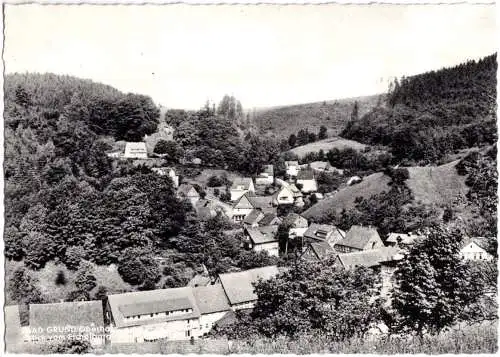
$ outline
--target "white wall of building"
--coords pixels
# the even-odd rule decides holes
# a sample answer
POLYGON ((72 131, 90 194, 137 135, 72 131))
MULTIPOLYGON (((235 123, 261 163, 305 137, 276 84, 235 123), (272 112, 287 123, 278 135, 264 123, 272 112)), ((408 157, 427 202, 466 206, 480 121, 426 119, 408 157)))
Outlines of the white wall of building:
POLYGON ((277 242, 269 242, 271 243, 266 243, 262 244, 254 245, 252 249, 256 252, 265 251, 267 251, 270 256, 274 256, 279 257, 279 243, 277 242))
POLYGON ((461 254, 464 259, 469 260, 477 260, 490 261, 493 259, 492 255, 487 252, 482 248, 477 245, 476 243, 472 242, 471 242, 460 251, 461 254))

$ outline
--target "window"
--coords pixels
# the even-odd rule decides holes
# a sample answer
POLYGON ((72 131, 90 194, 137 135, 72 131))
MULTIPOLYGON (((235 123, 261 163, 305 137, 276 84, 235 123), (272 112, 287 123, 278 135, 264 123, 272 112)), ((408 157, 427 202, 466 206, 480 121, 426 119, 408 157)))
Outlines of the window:
POLYGON ((185 335, 186 337, 190 337, 191 333, 190 332, 192 331, 188 330, 185 332, 185 335))

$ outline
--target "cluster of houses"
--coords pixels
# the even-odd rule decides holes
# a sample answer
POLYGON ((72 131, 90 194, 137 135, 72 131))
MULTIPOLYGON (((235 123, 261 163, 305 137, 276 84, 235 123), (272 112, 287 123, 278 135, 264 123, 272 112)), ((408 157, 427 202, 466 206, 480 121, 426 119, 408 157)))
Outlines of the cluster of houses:
POLYGON ((30 343, 46 344, 70 340, 86 340, 96 347, 109 343, 114 344, 152 342, 162 339, 177 340, 184 340, 206 336, 216 323, 235 311, 253 308, 257 300, 252 284, 261 279, 268 279, 277 275, 281 271, 275 265, 238 272, 220 274, 213 284, 209 278, 198 285, 175 288, 133 292, 108 295, 106 300, 65 302, 46 304, 29 304, 29 323, 27 327, 21 324, 19 306, 5 306, 6 328, 6 342, 7 350, 30 343))

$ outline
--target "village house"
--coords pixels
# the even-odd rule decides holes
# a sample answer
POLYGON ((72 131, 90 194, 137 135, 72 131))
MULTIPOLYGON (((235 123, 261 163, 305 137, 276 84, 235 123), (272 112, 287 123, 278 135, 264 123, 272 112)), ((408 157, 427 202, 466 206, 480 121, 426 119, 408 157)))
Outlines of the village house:
POLYGON ((323 172, 328 173, 335 173, 340 175, 344 175, 344 170, 338 169, 334 167, 327 161, 315 161, 310 163, 306 166, 311 169, 319 173, 323 172))
POLYGON ((298 161, 285 161, 286 175, 292 178, 297 177, 299 170, 300 172, 300 168, 298 162, 298 161))
POLYGON ((193 289, 194 297, 200 313, 199 324, 199 336, 206 336, 217 322, 225 316, 230 310, 229 302, 226 296, 223 288, 221 284, 216 284, 214 285, 200 286, 193 289))
POLYGON ((230 194, 231 198, 230 198, 233 202, 238 200, 244 195, 248 193, 255 193, 255 189, 252 178, 235 178, 230 189, 230 194))
POLYGON ((294 194, 288 185, 282 185, 273 195, 273 204, 276 205, 290 205, 294 204, 295 201, 294 194))
POLYGON ((239 272, 220 274, 216 282, 221 284, 228 299, 232 310, 236 311, 239 310, 253 308, 258 298, 254 291, 254 286, 251 284, 258 282, 259 279, 266 280, 274 277, 278 275, 279 271, 277 266, 268 266, 239 272))
POLYGON ((263 172, 258 175, 255 180, 256 185, 272 185, 274 182, 274 169, 273 165, 264 165, 263 170, 263 172))
POLYGON ((176 175, 174 168, 164 167, 155 167, 151 169, 151 170, 161 176, 169 176, 173 183, 176 189, 179 185, 179 177, 180 176, 176 175))
POLYGON ((289 228, 288 235, 290 239, 294 239, 298 237, 303 237, 304 233, 308 230, 308 223, 307 219, 303 217, 296 213, 290 213, 283 219, 283 224, 289 228))
POLYGON ((265 213, 263 218, 262 219, 258 221, 258 225, 261 226, 279 226, 282 222, 281 218, 278 217, 276 213, 265 213))
POLYGON ((205 199, 200 199, 195 203, 194 208, 200 220, 208 220, 216 216, 218 210, 212 202, 212 201, 205 199))
POLYGON ((395 246, 406 249, 413 245, 416 241, 422 239, 423 237, 419 235, 414 234, 410 232, 410 233, 406 234, 402 233, 390 233, 387 238, 385 242, 387 246, 395 246))
POLYGON ((276 214, 272 213, 265 213, 257 209, 253 209, 244 219, 243 223, 245 227, 253 227, 253 228, 261 226, 277 226, 281 224, 281 220, 276 214))
POLYGON ((388 298, 394 282, 393 281, 394 273, 397 267, 398 262, 405 258, 398 247, 383 247, 381 248, 338 254, 335 260, 336 265, 344 269, 353 269, 357 267, 365 267, 378 270, 382 278, 381 293, 382 297, 388 298))
POLYGON ((493 255, 487 251, 488 243, 485 238, 481 237, 476 237, 468 239, 463 243, 461 248, 460 253, 463 259, 471 261, 490 261, 494 259, 493 255))
POLYGON ((375 249, 385 247, 376 229, 373 227, 360 226, 354 225, 347 232, 344 239, 337 242, 334 247, 338 252, 342 253, 346 253, 360 251, 364 250, 375 249))
MULTIPOLYGON (((250 213, 257 218, 255 218, 257 221, 259 216, 258 212, 275 214, 277 213, 277 209, 273 205, 273 200, 272 196, 253 196, 249 194, 245 194, 237 201, 233 208, 233 221, 237 223, 243 222, 250 213), (258 211, 256 212, 251 212, 253 211, 258 211)), ((254 224, 254 217, 249 222, 250 224, 254 224)))
POLYGON ((193 185, 184 183, 178 187, 177 194, 177 196, 181 199, 186 199, 190 201, 194 208, 200 198, 199 194, 193 185))
POLYGON ((166 338, 172 340, 184 340, 201 336, 203 332, 200 325, 200 313, 192 287, 181 287, 181 288, 163 289, 108 295, 108 316, 111 322, 110 331, 110 343, 139 343, 158 340, 166 338))
POLYGON ((343 240, 346 234, 343 230, 340 229, 335 226, 331 225, 320 224, 312 223, 304 233, 303 236, 304 242, 307 243, 311 242, 313 243, 322 242, 326 242, 333 248, 336 243, 343 240))
POLYGON ((29 319, 30 335, 32 343, 55 344, 60 343, 62 336, 65 340, 80 339, 87 340, 94 346, 104 345, 108 336, 105 328, 102 301, 81 301, 43 304, 29 304, 29 319))
POLYGON ((330 244, 326 241, 321 241, 319 242, 311 242, 307 243, 304 249, 302 254, 301 259, 311 262, 324 261, 330 257, 335 255, 335 251, 330 244))
POLYGON ((296 184, 301 186, 301 191, 304 193, 309 193, 316 192, 318 188, 317 183, 314 176, 314 172, 311 170, 302 170, 297 174, 296 184))
POLYGON ((123 157, 126 159, 145 159, 148 157, 146 143, 142 142, 127 142, 125 147, 125 151, 123 157))
POLYGON ((252 227, 245 228, 245 239, 244 244, 246 249, 252 250, 255 252, 266 251, 270 256, 274 256, 279 257, 279 242, 277 236, 278 226, 262 226, 254 228, 252 227))

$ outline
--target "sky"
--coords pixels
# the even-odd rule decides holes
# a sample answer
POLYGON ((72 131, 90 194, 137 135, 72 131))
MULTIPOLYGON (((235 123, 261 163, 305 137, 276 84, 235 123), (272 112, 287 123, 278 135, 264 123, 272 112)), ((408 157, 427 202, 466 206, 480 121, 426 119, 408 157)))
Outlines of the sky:
POLYGON ((156 103, 172 108, 199 109, 207 100, 219 102, 224 94, 234 95, 247 108, 303 103, 376 94, 386 91, 389 78, 415 74, 483 57, 497 51, 495 5, 292 5, 284 6, 262 5, 163 5, 133 6, 59 5, 6 5, 4 55, 5 72, 49 72, 72 75, 111 85, 122 91, 150 95, 156 103))

